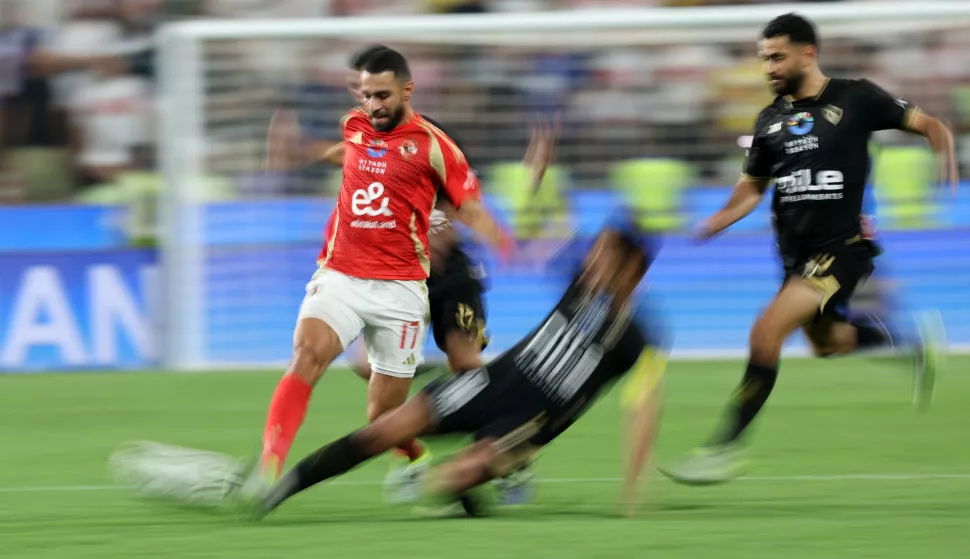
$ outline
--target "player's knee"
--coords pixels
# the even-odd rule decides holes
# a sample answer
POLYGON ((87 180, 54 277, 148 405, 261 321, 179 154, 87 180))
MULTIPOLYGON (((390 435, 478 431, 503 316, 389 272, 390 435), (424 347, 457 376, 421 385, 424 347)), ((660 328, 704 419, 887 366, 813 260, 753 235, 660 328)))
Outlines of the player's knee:
POLYGON ((351 365, 352 370, 357 376, 366 381, 370 380, 372 374, 372 370, 369 363, 355 363, 351 365))
POLYGON ((829 341, 827 337, 823 337, 815 328, 806 328, 804 332, 808 340, 812 355, 816 357, 824 358, 832 356, 836 353, 836 349, 833 344, 829 341))
MULTIPOLYGON (((325 337, 318 338, 302 337, 294 344, 293 356, 288 372, 302 377, 310 383, 316 383, 325 371, 340 350, 335 348, 333 341, 325 337)), ((339 341, 335 344, 339 348, 339 341)))
POLYGON ((776 362, 779 358, 782 345, 784 341, 784 336, 780 333, 775 325, 764 317, 760 317, 756 322, 751 331, 750 336, 749 343, 752 361, 768 363, 776 362))
POLYGON ((835 322, 825 327, 814 329, 808 332, 813 354, 817 357, 827 358, 852 353, 856 348, 856 335, 853 327, 847 323, 835 322))
POLYGON ((827 358, 835 356, 840 353, 837 347, 827 344, 812 343, 811 345, 813 356, 821 358, 827 358))
POLYGON ((852 353, 857 349, 857 343, 853 340, 839 340, 831 344, 820 347, 816 355, 820 357, 834 357, 846 355, 852 353))
POLYGON ((461 332, 451 332, 447 338, 447 359, 450 370, 456 373, 462 373, 482 367, 483 365, 481 354, 481 341, 475 337, 469 336, 461 332))

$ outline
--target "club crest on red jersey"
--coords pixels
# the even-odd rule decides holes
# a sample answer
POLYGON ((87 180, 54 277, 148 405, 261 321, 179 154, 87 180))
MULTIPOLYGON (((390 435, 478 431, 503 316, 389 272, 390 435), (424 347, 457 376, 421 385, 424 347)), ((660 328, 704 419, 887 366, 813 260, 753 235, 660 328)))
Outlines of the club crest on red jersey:
POLYGON ((418 145, 416 141, 409 138, 404 141, 399 147, 399 150, 402 156, 406 157, 410 157, 416 155, 418 151, 418 145))

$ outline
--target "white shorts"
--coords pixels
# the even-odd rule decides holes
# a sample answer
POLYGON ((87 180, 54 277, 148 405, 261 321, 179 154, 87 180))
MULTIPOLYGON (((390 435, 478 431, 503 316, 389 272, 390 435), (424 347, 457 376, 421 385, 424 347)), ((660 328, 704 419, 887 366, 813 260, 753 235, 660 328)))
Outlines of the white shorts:
POLYGON ((423 351, 430 312, 426 283, 422 280, 380 280, 356 278, 332 270, 324 269, 319 271, 307 285, 306 294, 299 311, 299 319, 316 318, 326 323, 335 331, 344 350, 363 332, 369 361, 373 371, 380 374, 403 378, 413 378, 417 366, 423 362, 423 351))

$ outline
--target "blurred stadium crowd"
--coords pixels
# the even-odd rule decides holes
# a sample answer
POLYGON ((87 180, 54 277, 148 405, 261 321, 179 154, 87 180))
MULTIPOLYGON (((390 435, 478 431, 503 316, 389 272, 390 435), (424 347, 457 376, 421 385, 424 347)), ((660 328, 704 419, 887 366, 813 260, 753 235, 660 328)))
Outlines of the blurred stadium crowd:
MULTIPOLYGON (((519 159, 530 134, 529 120, 533 114, 560 112, 564 121, 558 161, 567 163, 550 175, 555 191, 568 188, 594 189, 643 182, 658 173, 669 183, 724 186, 734 182, 742 155, 737 138, 749 132, 756 113, 770 100, 751 39, 739 42, 711 41, 667 45, 530 48, 497 45, 482 47, 441 44, 396 44, 409 56, 419 91, 415 105, 444 123, 461 140, 476 168, 515 173, 501 164, 519 159), (631 167, 624 164, 649 159, 667 162, 661 167, 631 167)), ((2 146, 0 150, 0 193, 3 203, 58 201, 115 202, 118 183, 135 177, 152 178, 156 168, 154 31, 165 22, 197 18, 236 18, 382 16, 411 13, 462 13, 766 3, 761 1, 631 0, 6 0, 0 3, 0 94, 2 98, 2 146)), ((332 194, 340 173, 322 166, 273 176, 261 171, 266 126, 273 111, 282 105, 298 109, 307 136, 334 138, 336 123, 351 103, 345 91, 345 61, 360 44, 333 40, 287 40, 279 41, 209 41, 205 53, 205 121, 206 169, 213 178, 213 196, 332 194)), ((832 76, 868 77, 949 122, 958 136, 970 134, 970 65, 964 63, 970 29, 954 31, 826 40, 822 46, 822 67, 832 76)), ((911 142, 902 134, 885 137, 888 144, 911 142)), ((960 158, 965 170, 970 167, 970 151, 960 158)))

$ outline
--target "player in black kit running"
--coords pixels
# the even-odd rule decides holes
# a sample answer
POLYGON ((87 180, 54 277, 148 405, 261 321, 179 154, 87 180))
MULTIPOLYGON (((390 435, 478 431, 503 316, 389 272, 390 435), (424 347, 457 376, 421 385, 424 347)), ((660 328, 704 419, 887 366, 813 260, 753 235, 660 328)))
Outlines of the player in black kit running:
POLYGON ((469 491, 528 463, 537 451, 559 436, 583 414, 606 388, 632 370, 626 402, 631 405, 629 462, 622 497, 626 505, 635 503, 640 473, 647 460, 655 435, 658 406, 658 385, 664 365, 654 337, 634 303, 634 291, 653 260, 654 250, 631 225, 619 226, 615 220, 595 240, 582 265, 556 307, 531 334, 487 366, 459 375, 445 375, 401 406, 367 426, 325 446, 302 460, 266 494, 252 494, 245 483, 235 494, 242 504, 254 507, 259 518, 278 507, 286 499, 318 483, 343 474, 410 437, 458 433, 475 435, 475 443, 428 475, 422 486, 426 496, 442 504, 461 503, 469 514, 480 513, 480 495, 473 497, 469 491))
MULTIPOLYGON (((706 221, 698 231, 701 238, 711 238, 754 210, 772 179, 777 233, 786 276, 783 286, 751 329, 749 361, 742 382, 727 410, 725 427, 706 445, 678 463, 660 470, 674 479, 687 484, 706 484, 727 481, 740 470, 743 448, 739 440, 768 398, 776 381, 782 344, 796 329, 803 328, 817 355, 836 355, 893 343, 889 331, 875 324, 848 320, 844 310, 855 289, 873 272, 874 247, 861 228, 862 205, 869 167, 868 143, 872 132, 887 129, 906 130, 926 137, 944 165, 944 177, 955 188, 956 170, 952 137, 944 124, 866 80, 830 79, 818 67, 818 43, 812 23, 795 14, 785 14, 770 22, 763 31, 759 52, 776 99, 758 115, 744 171, 725 207, 706 221)), ((933 340, 923 339, 917 373, 920 383, 932 382, 936 360, 933 340)))

